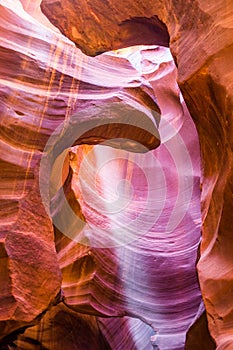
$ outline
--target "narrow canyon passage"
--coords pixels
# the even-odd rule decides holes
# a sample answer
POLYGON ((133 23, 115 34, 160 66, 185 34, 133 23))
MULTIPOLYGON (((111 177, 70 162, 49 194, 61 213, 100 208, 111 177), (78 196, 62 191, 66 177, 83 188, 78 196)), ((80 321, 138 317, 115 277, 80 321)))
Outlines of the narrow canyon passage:
MULTIPOLYGON (((215 345, 209 334, 205 313, 206 306, 211 333, 221 350, 231 342, 229 335, 224 339, 222 322, 231 323, 228 317, 220 319, 215 311, 228 315, 221 306, 220 290, 226 291, 225 284, 229 280, 230 266, 216 273, 210 280, 206 268, 213 274, 214 268, 227 265, 222 257, 223 247, 227 256, 231 255, 229 237, 220 230, 221 239, 213 243, 210 232, 217 232, 218 226, 230 228, 225 203, 230 203, 229 197, 221 195, 219 201, 211 200, 227 183, 231 168, 222 160, 229 156, 229 148, 220 158, 219 147, 216 152, 213 134, 218 136, 217 148, 226 132, 223 124, 213 130, 208 118, 213 115, 221 116, 212 87, 205 70, 198 73, 204 90, 210 92, 211 98, 192 89, 195 84, 195 76, 189 69, 189 64, 195 68, 201 62, 201 58, 187 60, 187 51, 180 56, 173 15, 170 23, 166 17, 167 1, 163 5, 141 8, 133 4, 128 18, 114 8, 111 27, 106 31, 110 17, 102 18, 101 11, 108 11, 103 3, 97 10, 94 3, 70 8, 70 0, 65 0, 69 13, 57 2, 46 0, 42 1, 42 9, 52 23, 41 13, 40 2, 0 0, 0 88, 1 130, 0 225, 1 231, 0 340, 2 349, 40 349, 151 350, 214 349, 215 345), (206 286, 219 278, 223 283, 216 283, 216 291, 206 286), (191 113, 191 117, 177 82, 178 80, 191 113), (79 8, 80 12, 76 23, 73 16, 79 8), (210 102, 207 109, 203 104, 204 97, 210 102), (203 114, 203 127, 200 123, 200 109, 203 114), (200 281, 205 305, 199 287, 200 281), (199 280, 196 266, 198 260, 199 280), (197 125, 197 133, 192 117, 197 125)), ((192 8, 202 22, 206 8, 203 4, 198 8, 196 1, 192 8)), ((230 100, 226 98, 226 113, 230 100)), ((230 293, 228 288, 226 295, 230 301, 230 293)))
MULTIPOLYGON (((91 306, 99 317, 100 325, 112 349, 152 349, 154 345, 161 349, 184 349, 186 333, 192 323, 204 310, 198 285, 195 265, 200 238, 201 215, 200 210, 200 160, 198 137, 193 123, 176 84, 176 69, 169 50, 161 47, 134 47, 107 55, 127 58, 141 75, 141 80, 150 87, 154 86, 153 95, 157 97, 161 111, 161 118, 158 128, 161 138, 161 144, 156 150, 141 154, 137 154, 122 150, 116 150, 103 144, 96 146, 80 146, 73 148, 70 155, 73 172, 72 187, 81 207, 86 223, 82 231, 82 237, 88 237, 89 253, 96 265, 90 277, 93 283, 82 289, 82 296, 79 295, 79 286, 85 276, 81 277, 75 289, 74 279, 70 281, 73 269, 71 264, 65 264, 64 293, 68 302, 76 308, 86 299, 86 310, 91 306), (130 316, 123 321, 118 316, 130 316), (105 319, 106 314, 115 318, 105 319), (149 78, 154 82, 151 86, 149 78), (131 337, 126 337, 127 331, 131 337)), ((81 232, 77 232, 77 242, 81 232)), ((121 62, 119 60, 119 75, 121 62)))

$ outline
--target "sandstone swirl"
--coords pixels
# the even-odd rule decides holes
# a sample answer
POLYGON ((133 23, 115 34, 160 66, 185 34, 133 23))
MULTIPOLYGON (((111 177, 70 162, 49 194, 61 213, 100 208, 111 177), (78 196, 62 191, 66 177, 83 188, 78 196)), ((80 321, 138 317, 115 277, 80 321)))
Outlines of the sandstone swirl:
MULTIPOLYGON (((223 317, 231 310, 229 294, 229 309, 225 310, 220 298, 221 290, 229 280, 230 265, 223 260, 222 249, 230 256, 229 231, 222 230, 221 238, 217 239, 217 231, 224 197, 216 201, 222 186, 230 186, 226 179, 231 169, 219 171, 222 165, 226 167, 230 149, 226 142, 226 127, 222 124, 221 105, 216 104, 211 78, 218 74, 214 59, 211 67, 203 65, 205 57, 199 57, 188 66, 190 52, 184 49, 189 36, 185 37, 186 22, 179 27, 181 37, 177 36, 176 20, 181 10, 178 6, 169 13, 165 4, 148 1, 142 9, 138 2, 128 3, 125 13, 113 4, 108 8, 98 0, 89 5, 80 1, 81 7, 73 8, 75 1, 64 1, 66 12, 59 1, 43 1, 42 9, 51 20, 67 36, 91 55, 111 49, 117 49, 131 45, 154 45, 113 51, 94 57, 88 57, 48 22, 39 10, 39 1, 30 6, 26 2, 0 0, 0 82, 1 134, 0 217, 1 233, 0 338, 2 347, 23 349, 44 348, 53 350, 65 348, 96 349, 147 349, 180 350, 184 348, 186 335, 190 327, 191 341, 190 350, 198 341, 199 349, 214 346, 205 327, 205 345, 200 335, 193 339, 197 320, 204 310, 196 273, 195 262, 200 239, 200 172, 198 139, 195 128, 177 84, 177 71, 169 50, 169 33, 172 51, 178 63, 180 85, 198 128, 203 162, 202 191, 203 240, 199 265, 199 275, 211 331, 221 350, 227 340, 221 328, 230 326, 232 319, 223 317), (200 111, 211 96, 211 102, 202 124, 200 111), (210 116, 213 112, 222 127, 212 126, 210 116), (200 93, 197 87, 204 73, 201 88, 208 92, 207 97, 200 93), (217 260, 224 269, 215 271, 213 261, 217 260), (223 155, 218 150, 222 143, 227 147, 223 155), (225 313, 220 320, 217 310, 225 313), (135 31, 142 33, 135 41, 135 31), (213 281, 223 281, 211 288, 213 281), (215 239, 220 250, 216 253, 215 239), (219 144, 213 149, 217 137, 219 144)), ((215 53, 226 63, 228 48, 218 53, 218 43, 214 42, 207 56, 215 53)), ((226 211, 223 211, 221 227, 230 229, 226 211)), ((200 9, 195 2, 192 9, 198 19, 200 9)), ((194 44, 192 55, 201 48, 201 41, 194 44)), ((209 21, 213 20, 214 8, 210 6, 209 21)), ((226 77, 224 84, 230 90, 230 78, 226 77)), ((223 30, 224 46, 229 38, 223 30)), ((221 19, 231 26, 227 15, 221 19)), ((228 110, 229 97, 225 104, 226 114, 228 110)), ((225 28, 219 18, 218 26, 225 28)), ((197 323, 203 322, 203 315, 197 323)))
POLYGON ((148 0, 143 2, 139 1, 112 1, 104 2, 97 0, 88 3, 68 0, 62 1, 54 1, 42 0, 42 10, 55 25, 88 54, 94 55, 106 49, 113 49, 127 45, 129 36, 135 45, 140 38, 138 31, 146 27, 146 40, 157 40, 154 31, 160 31, 160 38, 165 38, 167 34, 163 26, 158 27, 158 19, 166 25, 170 38, 170 47, 178 68, 178 82, 188 107, 197 127, 200 142, 202 165, 202 237, 201 254, 198 266, 199 280, 207 312, 208 321, 210 330, 217 343, 217 349, 231 349, 233 341, 232 336, 232 317, 233 310, 232 285, 233 281, 232 276, 233 257, 232 252, 232 148, 232 87, 233 21, 232 4, 231 0, 222 1, 218 0, 172 1, 148 0), (127 23, 127 30, 121 29, 127 23), (135 21, 141 25, 134 26, 135 21), (73 20, 77 18, 77 26, 73 20), (79 10, 76 13, 76 3, 79 10))

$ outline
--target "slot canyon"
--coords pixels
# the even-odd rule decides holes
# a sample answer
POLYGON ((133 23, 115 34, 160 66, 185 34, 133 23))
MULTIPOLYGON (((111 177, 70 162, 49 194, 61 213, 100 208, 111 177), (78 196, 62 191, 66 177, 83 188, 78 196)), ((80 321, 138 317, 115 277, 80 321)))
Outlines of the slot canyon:
POLYGON ((233 44, 233 0, 117 0, 0 0, 0 291, 0 350, 233 350, 233 178, 232 174, 233 44))

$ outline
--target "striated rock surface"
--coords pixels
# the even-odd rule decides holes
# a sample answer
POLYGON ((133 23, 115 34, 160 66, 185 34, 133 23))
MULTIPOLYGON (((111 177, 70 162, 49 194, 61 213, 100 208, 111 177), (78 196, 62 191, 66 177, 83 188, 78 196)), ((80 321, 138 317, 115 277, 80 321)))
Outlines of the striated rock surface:
POLYGON ((125 57, 152 84, 162 112, 159 130, 161 137, 161 145, 157 150, 141 155, 113 149, 103 144, 99 146, 80 146, 71 148, 69 153, 72 178, 69 176, 64 187, 66 198, 59 191, 54 198, 54 203, 59 202, 60 206, 54 205, 54 221, 60 225, 67 221, 69 227, 62 226, 73 240, 63 236, 56 228, 56 244, 63 280, 64 302, 75 310, 98 316, 101 328, 109 343, 113 349, 131 349, 144 347, 151 350, 155 345, 162 349, 183 349, 187 330, 194 320, 201 307, 201 298, 197 281, 195 266, 196 255, 200 239, 199 176, 199 150, 195 129, 184 103, 180 100, 178 88, 176 84, 176 70, 168 49, 158 48, 146 49, 130 49, 107 54, 112 56, 125 57), (65 200, 85 222, 84 226, 71 225, 72 220, 67 220, 67 212, 64 216, 64 204, 65 200), (81 205, 75 209, 74 194, 81 205), (84 243, 88 246, 78 244, 74 241, 84 243), (124 321, 118 317, 127 316, 124 321), (68 187, 70 195, 66 195, 68 187), (160 59, 163 63, 160 67, 160 59))
POLYGON ((87 2, 84 0, 80 1, 76 0, 72 1, 68 0, 59 1, 53 0, 44 0, 41 4, 41 8, 43 12, 50 20, 63 34, 69 38, 88 55, 94 55, 115 49, 137 45, 154 45, 169 46, 169 35, 165 24, 155 15, 158 10, 158 2, 149 0, 143 3, 139 0, 133 1, 120 1, 116 2, 112 0, 106 2, 98 1, 87 2))
MULTIPOLYGON (((0 27, 0 53, 1 145, 1 183, 0 187, 1 205, 1 287, 0 304, 1 338, 18 328, 32 321, 49 307, 61 289, 61 275, 55 250, 53 228, 51 219, 47 214, 41 199, 40 178, 40 162, 43 150, 49 137, 59 125, 64 133, 70 126, 68 121, 72 112, 77 111, 71 122, 72 126, 78 123, 84 125, 91 112, 95 110, 96 123, 84 127, 85 131, 97 126, 98 122, 112 117, 102 115, 105 106, 112 102, 121 105, 125 99, 130 101, 128 111, 137 113, 149 123, 149 132, 145 128, 135 135, 136 121, 133 126, 133 137, 138 143, 142 140, 143 147, 155 148, 160 143, 156 125, 159 110, 155 101, 140 87, 139 74, 135 77, 135 71, 126 61, 122 62, 122 72, 117 83, 114 83, 114 73, 118 78, 118 69, 113 67, 111 78, 105 79, 110 74, 102 58, 98 59, 96 63, 89 63, 90 59, 86 57, 61 35, 42 25, 24 11, 19 1, 0 1, 1 22, 0 27), (144 136, 144 131, 151 134, 149 138, 144 136), (135 93, 130 92, 133 87, 138 88, 135 93), (148 104, 155 109, 147 111, 148 104), (101 75, 104 83, 99 84, 101 75), (79 109, 83 114, 79 117, 78 113, 79 109), (81 81, 81 75, 86 77, 81 81)), ((100 139, 91 140, 94 134, 90 132, 83 141, 74 139, 74 143, 98 143, 100 139)), ((117 110, 112 116, 114 122, 123 122, 117 110)), ((110 135, 120 137, 123 131, 118 129, 110 135)), ((127 137, 130 137, 130 125, 128 121, 127 137)), ((105 136, 109 133, 105 129, 105 136)))
POLYGON ((42 10, 58 28, 86 53, 92 56, 111 49, 116 51, 93 57, 87 57, 45 19, 39 8, 40 2, 0 0, 0 105, 1 111, 0 238, 1 242, 0 335, 2 347, 23 349, 44 348, 117 349, 143 349, 184 350, 187 332, 186 349, 211 349, 216 347, 208 333, 209 328, 219 350, 232 349, 232 244, 231 240, 232 182, 231 173, 232 47, 233 29, 231 3, 196 1, 149 1, 105 2, 98 0, 87 2, 42 0, 42 10), (198 269, 200 285, 207 313, 208 327, 202 315, 203 309, 196 273, 195 263, 200 237, 199 149, 196 132, 176 82, 177 72, 168 49, 169 43, 178 68, 178 83, 197 127, 201 148, 202 172, 202 239, 198 269), (118 50, 123 47, 143 44, 152 46, 118 50), (72 332, 65 338, 66 329, 72 332))
POLYGON ((217 343, 217 350, 230 349, 233 343, 232 334, 232 314, 233 310, 232 285, 233 281, 232 269, 233 265, 232 244, 232 152, 232 84, 233 24, 232 1, 206 1, 202 0, 194 1, 144 1, 143 5, 138 1, 117 2, 111 1, 107 3, 97 0, 83 4, 76 13, 74 7, 75 2, 67 0, 64 8, 61 1, 54 1, 42 0, 42 11, 72 40, 87 53, 93 55, 107 49, 112 49, 127 45, 127 37, 134 37, 134 43, 137 44, 137 34, 133 29, 138 27, 128 25, 126 32, 122 33, 122 24, 133 22, 136 18, 140 18, 141 23, 157 16, 167 27, 170 38, 170 47, 178 67, 178 82, 188 107, 197 127, 201 148, 202 170, 202 233, 201 256, 198 265, 199 278, 204 301, 207 311, 208 324, 212 335, 217 343), (74 22, 74 18, 79 18, 76 26, 74 22))
POLYGON ((101 333, 95 317, 77 313, 66 307, 63 303, 59 303, 59 304, 49 309, 43 316, 38 324, 32 327, 27 328, 25 332, 21 335, 18 335, 16 340, 11 343, 12 348, 28 350, 35 349, 43 349, 60 350, 65 349, 69 350, 78 349, 82 349, 93 350, 91 349, 101 350, 105 349, 110 350, 107 342, 101 333))

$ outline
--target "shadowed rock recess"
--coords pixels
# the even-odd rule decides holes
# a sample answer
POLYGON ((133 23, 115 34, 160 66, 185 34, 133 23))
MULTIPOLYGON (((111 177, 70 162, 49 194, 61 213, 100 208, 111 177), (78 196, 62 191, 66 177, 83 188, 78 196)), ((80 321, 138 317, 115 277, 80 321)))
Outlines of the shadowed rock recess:
POLYGON ((232 1, 206 0, 183 1, 135 0, 42 0, 0 0, 0 251, 0 349, 93 350, 192 350, 233 350, 233 312, 232 167, 233 22, 232 1))

